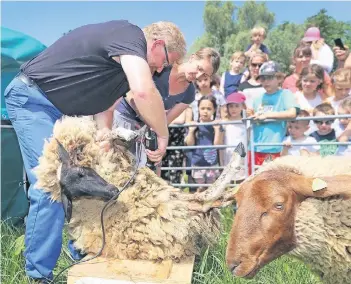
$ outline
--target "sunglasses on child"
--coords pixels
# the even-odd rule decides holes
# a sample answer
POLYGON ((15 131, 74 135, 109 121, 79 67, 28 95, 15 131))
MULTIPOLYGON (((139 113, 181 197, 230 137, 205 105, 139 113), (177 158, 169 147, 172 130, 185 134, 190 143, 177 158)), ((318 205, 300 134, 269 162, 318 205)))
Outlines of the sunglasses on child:
POLYGON ((334 123, 334 120, 328 120, 324 121, 320 120, 314 120, 314 123, 318 125, 324 125, 322 124, 330 125, 334 123))

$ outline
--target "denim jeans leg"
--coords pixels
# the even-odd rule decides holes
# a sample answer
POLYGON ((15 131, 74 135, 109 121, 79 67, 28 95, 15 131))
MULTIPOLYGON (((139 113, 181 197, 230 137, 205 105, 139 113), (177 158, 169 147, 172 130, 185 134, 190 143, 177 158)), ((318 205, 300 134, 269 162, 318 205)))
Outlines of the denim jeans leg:
POLYGON ((62 203, 52 201, 49 194, 40 189, 35 189, 34 186, 37 179, 32 169, 38 165, 38 158, 42 155, 44 140, 49 138, 52 134, 54 123, 63 115, 48 100, 43 93, 33 87, 29 87, 19 80, 15 78, 5 91, 5 100, 9 117, 16 132, 26 170, 30 184, 28 195, 30 202, 30 206, 26 224, 25 241, 26 248, 24 253, 26 264, 26 271, 27 275, 33 278, 52 278, 54 273, 52 273, 60 254, 62 243, 62 233, 64 222, 64 213, 62 203))

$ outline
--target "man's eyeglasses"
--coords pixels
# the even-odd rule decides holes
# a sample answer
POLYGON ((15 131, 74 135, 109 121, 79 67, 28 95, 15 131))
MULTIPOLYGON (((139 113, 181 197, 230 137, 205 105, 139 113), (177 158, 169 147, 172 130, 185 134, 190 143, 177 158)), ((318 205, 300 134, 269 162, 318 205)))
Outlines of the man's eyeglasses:
POLYGON ((327 124, 325 125, 330 125, 334 123, 334 120, 328 120, 324 121, 320 120, 313 120, 315 124, 320 125, 327 124))
POLYGON ((164 67, 169 66, 170 65, 169 60, 168 51, 166 45, 164 45, 165 56, 166 62, 164 63, 164 67))
POLYGON ((251 63, 251 66, 254 68, 258 68, 256 67, 260 68, 263 64, 264 63, 251 63))

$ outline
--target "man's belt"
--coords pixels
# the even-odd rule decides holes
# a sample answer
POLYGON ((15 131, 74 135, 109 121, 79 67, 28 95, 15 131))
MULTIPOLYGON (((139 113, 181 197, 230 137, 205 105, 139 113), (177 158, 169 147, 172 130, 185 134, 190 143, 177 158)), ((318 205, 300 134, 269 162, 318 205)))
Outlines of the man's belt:
POLYGON ((40 88, 35 82, 35 81, 30 78, 25 74, 21 72, 22 73, 20 73, 15 77, 18 78, 20 80, 29 87, 33 87, 37 89, 38 91, 43 92, 40 88))

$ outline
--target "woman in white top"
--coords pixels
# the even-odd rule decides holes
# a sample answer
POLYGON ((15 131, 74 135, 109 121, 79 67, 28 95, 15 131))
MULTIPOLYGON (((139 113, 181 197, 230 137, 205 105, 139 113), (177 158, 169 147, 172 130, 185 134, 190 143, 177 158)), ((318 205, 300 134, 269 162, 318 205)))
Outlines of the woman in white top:
POLYGON ((319 64, 321 66, 329 73, 330 73, 333 67, 334 59, 334 55, 332 49, 326 44, 324 40, 321 36, 320 34, 320 30, 316 27, 311 27, 305 32, 303 40, 302 41, 307 43, 311 45, 312 53, 312 59, 311 63, 319 64))
POLYGON ((238 90, 244 94, 246 98, 246 104, 247 108, 252 109, 253 109, 253 100, 258 96, 264 93, 265 93, 265 89, 262 87, 261 82, 257 80, 257 79, 259 72, 260 67, 267 61, 267 55, 260 51, 256 51, 250 58, 248 64, 249 75, 249 79, 246 81, 240 84, 238 90))

